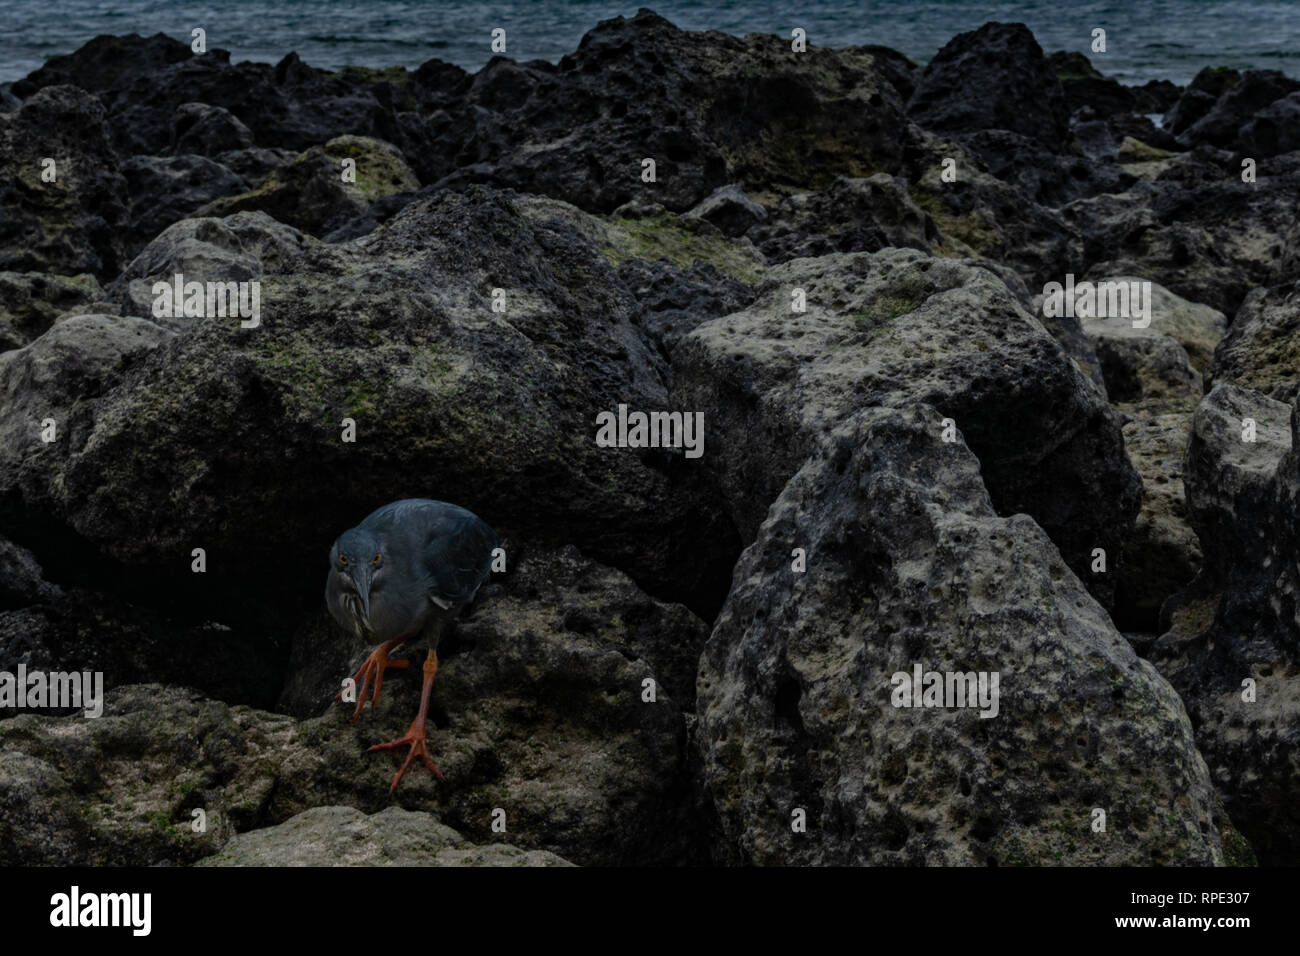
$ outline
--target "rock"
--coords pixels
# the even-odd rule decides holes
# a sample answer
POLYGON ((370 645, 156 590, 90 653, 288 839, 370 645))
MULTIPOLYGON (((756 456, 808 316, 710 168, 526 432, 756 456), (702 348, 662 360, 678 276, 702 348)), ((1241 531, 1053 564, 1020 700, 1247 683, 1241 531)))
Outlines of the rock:
MULTIPOLYGON (((1150 286, 1150 324, 1145 328, 1133 328, 1133 318, 1084 318, 1083 328, 1099 355, 1109 401, 1131 418, 1123 427, 1127 452, 1143 483, 1143 502, 1130 540, 1126 543, 1112 616, 1121 631, 1142 635, 1129 637, 1143 652, 1161 630, 1159 615, 1164 602, 1190 582, 1202 564, 1201 546, 1187 518, 1182 477, 1183 459, 1192 417, 1202 395, 1202 373, 1225 325, 1223 314, 1207 306, 1188 302, 1153 282, 1150 286)), ((1144 281, 1133 276, 1116 276, 1100 282, 1127 283, 1144 281)))
POLYGON ((270 174, 292 162, 299 155, 292 150, 252 147, 220 153, 214 158, 224 166, 243 178, 246 182, 255 187, 262 185, 270 174))
POLYGON ((589 211, 607 213, 632 200, 684 213, 724 184, 783 193, 823 188, 838 175, 861 177, 898 168, 903 99, 894 84, 908 75, 906 61, 895 53, 874 48, 831 49, 815 46, 792 58, 787 37, 682 31, 649 10, 600 22, 559 64, 519 64, 497 56, 472 78, 464 100, 431 133, 426 152, 455 158, 455 167, 434 184, 458 188, 477 181, 558 198, 589 211), (643 181, 643 159, 655 159, 656 181, 643 181))
MULTIPOLYGON (((182 274, 187 281, 248 281, 282 270, 290 260, 310 248, 312 240, 293 228, 279 223, 263 212, 240 212, 224 218, 197 218, 184 220, 169 227, 139 253, 113 285, 111 292, 125 310, 152 315, 155 298, 152 288, 156 281, 173 281, 176 274, 182 274)), ((193 318, 169 317, 157 321, 179 331, 195 325, 193 318)))
POLYGON ((1117 157, 1121 162, 1132 163, 1150 162, 1167 158, 1170 154, 1168 150, 1157 148, 1130 136, 1125 136, 1120 145, 1117 152, 1117 157))
POLYGON ((147 79, 169 66, 189 60, 193 55, 190 46, 159 33, 147 38, 134 34, 122 36, 97 36, 72 54, 52 58, 39 69, 12 86, 18 96, 26 98, 49 86, 73 85, 90 92, 100 92, 123 88, 136 80, 147 79))
POLYGON ((729 278, 748 285, 756 281, 765 266, 764 258, 747 239, 730 239, 708 226, 701 226, 658 205, 622 207, 609 218, 591 215, 565 203, 534 196, 519 196, 511 201, 522 216, 534 222, 555 221, 572 228, 599 248, 609 263, 616 268, 631 260, 664 261, 682 271, 692 269, 697 263, 712 266, 729 278))
POLYGON ((46 581, 42 569, 30 551, 4 538, 0 538, 0 557, 6 570, 4 578, 0 580, 0 611, 24 607, 37 602, 56 599, 62 596, 60 589, 46 581))
MULTIPOLYGON (((271 705, 282 680, 283 654, 262 630, 221 625, 222 612, 203 616, 201 575, 184 574, 163 589, 150 574, 132 573, 39 509, 29 508, 11 489, 24 466, 36 470, 62 457, 68 446, 84 442, 94 428, 96 400, 111 392, 146 356, 174 337, 174 333, 146 320, 129 316, 87 315, 62 320, 30 345, 0 356, 0 480, 10 492, 0 502, 0 518, 13 541, 37 553, 30 559, 58 575, 34 585, 21 571, 27 560, 5 565, 13 593, 0 604, 0 669, 12 672, 20 662, 32 669, 102 671, 107 687, 152 679, 198 687, 232 701, 271 705), (51 422, 55 441, 44 441, 51 422)), ((191 558, 188 550, 180 558, 187 570, 191 558)))
POLYGON ((1057 51, 1046 59, 1062 86, 1066 109, 1073 111, 1087 105, 1102 116, 1114 113, 1129 113, 1137 111, 1137 97, 1133 90, 1120 84, 1112 78, 1104 76, 1094 68, 1086 55, 1078 52, 1057 51))
POLYGON ((618 272, 620 280, 638 300, 636 323, 656 345, 665 358, 669 358, 681 338, 702 323, 742 309, 752 301, 754 288, 721 271, 713 264, 697 260, 685 271, 665 259, 650 261, 638 258, 627 258, 620 264, 618 272))
MULTIPOLYGON (((510 196, 479 188, 467 197, 449 193, 414 203, 374 233, 347 246, 313 246, 261 280, 261 326, 245 329, 234 319, 201 320, 96 405, 91 432, 75 432, 53 453, 12 462, 17 474, 0 483, 0 494, 21 487, 24 506, 71 530, 90 547, 150 576, 156 588, 193 587, 188 555, 202 541, 209 568, 195 601, 196 612, 238 627, 284 628, 319 598, 322 551, 339 531, 389 499, 440 494, 538 543, 580 543, 585 553, 625 572, 652 593, 712 614, 724 592, 738 541, 694 463, 668 450, 606 449, 595 445, 595 415, 623 404, 645 410, 665 409, 669 399, 653 353, 632 322, 636 304, 594 246, 561 221, 531 221, 515 210, 510 196), (339 440, 345 416, 357 422, 362 446, 385 451, 348 464, 352 446, 339 440), (507 312, 492 311, 492 289, 504 289, 507 312), (289 575, 272 580, 258 569, 273 564, 289 575)), ((230 219, 179 223, 142 254, 123 279, 171 274, 178 254, 208 255, 209 246, 177 242, 191 236, 214 239, 216 263, 231 278, 230 219)), ((266 249, 279 256, 292 232, 264 217, 246 219, 235 236, 252 269, 266 249)))
POLYGON ((203 103, 184 103, 177 107, 173 115, 170 146, 173 155, 192 154, 215 158, 226 152, 244 150, 254 147, 254 136, 246 125, 224 108, 203 103))
POLYGON ((1258 111, 1238 130, 1237 146, 1240 151, 1254 158, 1276 156, 1280 154, 1300 150, 1300 136, 1296 133, 1300 125, 1300 92, 1292 92, 1258 111))
POLYGON ((1146 635, 1157 635, 1161 632, 1159 616, 1164 602, 1190 583, 1202 565, 1201 545, 1188 520, 1183 479, 1183 461, 1192 419, 1189 411, 1167 414, 1143 415, 1123 426, 1127 455, 1143 481, 1143 503, 1123 555, 1123 572, 1119 575, 1112 617, 1120 631, 1136 631, 1146 635))
POLYGON ((1214 357, 1207 374, 1207 383, 1228 382, 1260 392, 1277 401, 1294 404, 1300 396, 1300 281, 1288 285, 1256 289, 1248 294, 1214 357))
POLYGON ((136 156, 124 162, 121 167, 130 195, 128 252, 136 252, 169 226, 187 217, 212 200, 244 190, 247 185, 243 179, 215 161, 196 155, 179 155, 166 157, 136 156))
POLYGON ((863 408, 929 401, 954 420, 980 459, 989 492, 1000 514, 1027 512, 1041 523, 1069 561, 1105 595, 1110 583, 1088 571, 1095 546, 1117 555, 1140 500, 1140 483, 1124 455, 1119 420, 1074 364, 992 273, 952 260, 931 258, 911 250, 888 250, 875 254, 834 255, 791 262, 768 270, 754 303, 743 311, 705 324, 683 339, 674 356, 673 405, 704 411, 711 447, 705 461, 718 480, 743 540, 751 542, 771 502, 813 449, 817 438, 863 408), (806 313, 791 312, 793 289, 805 290, 806 313))
POLYGON ((1151 328, 1134 328, 1130 318, 1085 318, 1082 323, 1083 330, 1093 344, 1099 359, 1109 400, 1126 410, 1140 409, 1159 414, 1178 411, 1189 412, 1194 409, 1202 393, 1200 375, 1192 368, 1187 353, 1176 340, 1151 328))
POLYGON ((980 481, 980 462, 961 445, 940 440, 942 413, 925 405, 863 411, 832 431, 784 489, 736 569, 732 591, 702 657, 699 681, 699 737, 708 788, 724 828, 721 841, 740 861, 764 865, 1222 864, 1222 815, 1180 699, 1151 666, 1137 658, 1035 523, 1024 515, 999 519, 980 481), (1000 674, 997 717, 983 720, 973 708, 911 710, 890 705, 898 696, 890 675, 919 668, 1000 674), (791 545, 807 549, 808 573, 790 573, 791 545), (1107 809, 1107 836, 1100 840, 1089 827, 1096 807, 1107 809), (792 833, 794 809, 806 811, 806 832, 792 833))
POLYGON ((1181 143, 1187 146, 1206 144, 1229 149, 1238 145, 1241 128, 1259 111, 1300 88, 1300 84, 1275 70, 1247 70, 1219 95, 1213 106, 1189 126, 1175 130, 1181 143))
POLYGON ((285 166, 276 170, 254 191, 218 199, 199 211, 199 215, 219 218, 239 212, 261 210, 280 221, 315 236, 322 236, 363 216, 371 205, 384 198, 418 189, 418 182, 396 148, 378 140, 355 136, 344 136, 332 140, 323 147, 313 147, 285 166), (343 161, 351 159, 354 164, 356 183, 342 181, 343 161))
MULTIPOLYGON (((36 593, 12 598, 9 610, 0 599, 0 669, 13 675, 21 665, 32 671, 99 673, 105 690, 150 681, 196 689, 228 702, 266 708, 273 706, 281 690, 284 651, 264 633, 247 628, 234 629, 214 620, 195 619, 185 604, 186 591, 176 590, 162 598, 150 593, 146 582, 132 581, 112 565, 103 567, 91 590, 76 583, 64 586, 44 581, 36 593), (106 593, 115 588, 126 592, 126 598, 106 593), (149 607, 161 600, 164 608, 149 607)), ((81 557, 74 541, 52 561, 63 571, 81 557)), ((0 709, 0 719, 22 712, 49 714, 50 710, 0 709)))
POLYGON ((1152 182, 1138 181, 1124 192, 1076 200, 1061 208, 1060 217, 1083 237, 1084 267, 1073 270, 1090 278, 1131 274, 1156 282, 1182 298, 1228 313, 1234 312, 1252 287, 1269 283, 1283 258, 1285 236, 1295 220, 1295 210, 1286 198, 1300 188, 1300 153, 1272 161, 1271 173, 1250 184, 1240 181, 1241 165, 1233 163, 1231 154, 1214 152, 1211 146, 1181 156, 1152 182))
POLYGON ((1163 124, 1175 134, 1182 134, 1210 111, 1223 93, 1237 83, 1241 76, 1237 71, 1226 67, 1208 67, 1200 70, 1178 100, 1170 107, 1163 124))
POLYGON ((172 336, 172 332, 144 319, 129 316, 87 315, 74 317, 57 324, 26 347, 0 354, 0 446, 5 450, 0 459, 0 473, 11 477, 23 462, 36 469, 50 462, 62 447, 87 437, 77 430, 91 426, 92 420, 83 415, 89 403, 116 385, 127 369, 172 336), (46 419, 54 419, 56 440, 47 444, 41 437, 46 419))
POLYGON ((382 137, 394 124, 392 108, 382 105, 372 82, 325 73, 306 66, 292 52, 275 66, 257 63, 231 64, 229 51, 211 47, 203 56, 193 56, 188 46, 161 36, 145 39, 133 36, 97 38, 68 56, 57 58, 14 85, 24 98, 52 85, 70 84, 97 95, 109 114, 115 147, 122 154, 162 155, 170 148, 176 111, 185 104, 202 103, 225 109, 249 128, 259 145, 300 151, 344 134, 382 137))
POLYGON ((1300 776, 1300 702, 1291 675, 1297 667, 1297 636, 1300 632, 1300 528, 1300 476, 1295 448, 1300 444, 1300 415, 1290 406, 1227 383, 1219 383, 1197 409, 1186 458, 1185 479, 1189 517, 1203 544, 1204 568, 1190 586, 1170 599, 1161 615, 1169 628, 1152 650, 1151 659, 1179 690, 1197 729, 1197 741, 1232 820, 1249 839, 1263 866, 1293 860, 1300 847, 1300 819, 1292 795, 1300 776), (1255 442, 1244 441, 1244 418, 1255 421, 1255 442))
MULTIPOLYGON (((491 841, 492 810, 506 809, 511 842, 527 849, 547 848, 583 864, 698 862, 703 848, 689 811, 695 800, 682 706, 662 683, 656 704, 642 702, 643 680, 661 676, 626 643, 629 637, 659 651, 670 672, 685 623, 698 650, 706 629, 680 608, 662 608, 622 629, 603 612, 636 592, 624 583, 624 598, 593 588, 585 605, 549 600, 522 567, 523 592, 482 603, 444 650, 432 697, 429 745, 446 778, 440 782, 418 767, 391 798, 388 789, 397 762, 365 748, 402 735, 418 705, 419 680, 389 675, 379 707, 350 725, 350 706, 334 705, 323 716, 304 720, 221 703, 180 688, 143 685, 110 690, 103 716, 95 719, 22 715, 0 722, 0 859, 5 863, 155 864, 192 862, 217 852, 235 834, 279 824, 313 807, 346 805, 370 815, 391 804, 433 813, 477 842, 491 841), (206 811, 207 832, 194 834, 189 826, 195 808, 206 811), (53 819, 58 838, 29 841, 53 819)), ((633 596, 648 611, 653 602, 633 596)))
POLYGON ((736 237, 742 235, 752 227, 766 219, 766 210, 747 196, 743 190, 733 185, 727 185, 716 190, 685 214, 684 218, 707 221, 720 229, 725 235, 736 237))
POLYGON ((1258 551, 1268 526, 1258 520, 1268 509, 1278 465, 1290 447, 1289 406, 1248 390, 1224 383, 1216 385, 1197 408, 1185 463, 1188 508, 1192 522, 1203 540, 1214 544, 1214 560, 1206 564, 1210 573, 1221 573, 1233 558, 1247 565, 1257 563, 1258 551), (1243 421, 1248 418, 1256 422, 1257 436, 1254 442, 1243 441, 1243 421))
POLYGON ((952 134, 965 134, 996 129, 1019 133, 1048 148, 1056 148, 1066 136, 1066 103, 1061 84, 1031 32, 1022 24, 987 23, 979 29, 957 35, 942 48, 921 73, 907 108, 909 118, 930 131, 952 134))
POLYGON ((959 144, 910 127, 909 168, 914 171, 911 199, 935 221, 941 240, 930 244, 936 254, 960 257, 985 257, 1014 269, 1031 288, 1051 281, 1060 281, 1065 272, 1080 270, 1083 247, 1079 234, 1054 211, 1027 197, 1023 191, 982 170, 980 159, 959 144), (957 182, 943 182, 942 175, 944 160, 953 159, 957 173, 957 182))
POLYGON ((570 866, 565 860, 547 851, 524 851, 508 844, 475 845, 430 814, 390 807, 368 816, 350 807, 314 807, 278 825, 235 836, 219 853, 198 862, 203 866, 570 866))
POLYGON ((770 262, 784 262, 794 258, 812 257, 833 252, 874 252, 887 247, 905 247, 931 252, 931 241, 938 241, 939 231, 930 217, 915 204, 904 180, 884 174, 878 174, 864 179, 837 178, 824 192, 798 194, 784 199, 774 211, 769 222, 755 226, 748 234, 770 262))
MULTIPOLYGON (((1123 169, 1113 164, 1113 145, 1104 149, 1104 158, 1086 155, 1091 151, 1100 151, 1101 143, 1089 141, 1089 126, 1076 126, 1075 148, 1068 154, 1062 156, 1059 145, 1049 149, 1027 136, 1006 130, 984 130, 964 135, 962 142, 989 173, 1010 187, 1019 195, 1049 206, 1056 206, 1080 197, 1121 191, 1131 179, 1123 169)), ((1105 138, 1113 143, 1114 135, 1108 130, 1105 138)))
POLYGON ((74 276, 65 276, 34 272, 0 272, 0 351, 22 347, 42 334, 62 315, 103 311, 105 295, 94 276, 87 273, 74 276), (93 304, 101 308, 88 308, 93 304))
POLYGON ((1140 87, 1130 87, 1136 98, 1135 108, 1138 113, 1166 113, 1173 107, 1183 93, 1183 88, 1166 79, 1148 81, 1140 87))
POLYGON ((45 89, 31 96, 18 111, 0 115, 0 167, 14 172, 0 180, 0 270, 47 272, 64 274, 91 273, 102 278, 116 273, 121 255, 121 228, 124 223, 126 186, 118 170, 117 158, 109 143, 104 111, 94 97, 73 88, 62 86, 45 89), (54 182, 46 182, 42 176, 51 169, 44 160, 54 159, 54 182))

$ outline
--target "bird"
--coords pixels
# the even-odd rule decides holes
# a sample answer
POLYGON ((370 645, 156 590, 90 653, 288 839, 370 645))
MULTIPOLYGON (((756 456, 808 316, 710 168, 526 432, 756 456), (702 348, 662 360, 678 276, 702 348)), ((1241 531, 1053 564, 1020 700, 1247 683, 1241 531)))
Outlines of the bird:
POLYGON ((389 789, 393 792, 417 756, 440 781, 444 777, 428 752, 426 733, 427 711, 432 684, 438 668, 437 647, 445 624, 471 602, 490 573, 499 541, 497 533, 470 510, 444 501, 416 498, 397 500, 378 508, 356 526, 343 532, 333 543, 325 591, 326 607, 340 626, 368 644, 378 642, 352 680, 360 689, 352 722, 358 719, 373 683, 372 707, 377 706, 385 670, 408 668, 411 660, 388 657, 395 648, 417 637, 429 640, 419 711, 404 737, 371 746, 368 752, 410 748, 389 789))

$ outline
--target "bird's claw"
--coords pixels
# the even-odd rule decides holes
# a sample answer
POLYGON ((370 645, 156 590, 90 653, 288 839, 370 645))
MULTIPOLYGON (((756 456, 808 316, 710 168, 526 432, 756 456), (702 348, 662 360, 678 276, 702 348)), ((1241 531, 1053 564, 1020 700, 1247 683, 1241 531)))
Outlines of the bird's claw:
MULTIPOLYGON (((388 656, 388 644, 381 644, 370 654, 353 679, 353 685, 360 687, 357 697, 356 709, 349 722, 355 722, 359 717, 366 701, 370 685, 373 681, 373 692, 371 696, 372 709, 377 707, 385 669, 393 668, 400 669, 409 667, 410 661, 405 659, 392 660, 388 656)), ((341 691, 334 699, 335 703, 341 701, 343 695, 341 691)))
POLYGON ((442 773, 430 756, 427 749, 426 731, 423 723, 417 720, 408 730, 404 736, 398 739, 374 745, 367 749, 372 752, 396 749, 409 743, 410 749, 402 765, 395 775, 390 786, 390 794, 395 791, 398 784, 416 756, 420 757, 426 767, 440 780, 444 779, 442 773))

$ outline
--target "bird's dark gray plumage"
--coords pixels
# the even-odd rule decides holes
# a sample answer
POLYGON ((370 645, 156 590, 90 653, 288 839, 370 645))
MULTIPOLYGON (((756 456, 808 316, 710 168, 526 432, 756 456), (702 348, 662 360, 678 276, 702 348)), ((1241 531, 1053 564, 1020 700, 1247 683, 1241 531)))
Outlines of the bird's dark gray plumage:
POLYGON ((495 532, 472 512, 450 503, 426 499, 403 499, 381 507, 339 537, 331 550, 331 570, 326 583, 326 605, 339 624, 367 642, 384 642, 428 630, 436 642, 442 620, 472 600, 489 573, 498 538, 495 532))

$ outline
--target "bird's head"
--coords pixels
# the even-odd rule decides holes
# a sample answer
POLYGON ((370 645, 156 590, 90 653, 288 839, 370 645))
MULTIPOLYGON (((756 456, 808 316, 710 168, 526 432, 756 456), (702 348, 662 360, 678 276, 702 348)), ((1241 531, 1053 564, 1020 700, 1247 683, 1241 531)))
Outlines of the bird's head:
POLYGON ((340 586, 342 604, 352 618, 358 635, 368 632, 370 625, 370 597, 384 571, 385 555, 381 545, 374 535, 357 527, 346 532, 335 542, 330 556, 332 571, 340 586))

